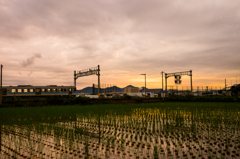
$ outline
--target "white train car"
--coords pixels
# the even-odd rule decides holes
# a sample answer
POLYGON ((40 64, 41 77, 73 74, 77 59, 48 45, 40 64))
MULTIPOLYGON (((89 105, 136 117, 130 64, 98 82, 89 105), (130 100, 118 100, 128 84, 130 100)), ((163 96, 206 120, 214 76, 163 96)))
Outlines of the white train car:
POLYGON ((52 96, 59 95, 57 96, 68 95, 76 95, 76 87, 74 86, 59 86, 55 85, 41 86, 23 85, 20 85, 16 86, 3 86, 2 88, 3 92, 3 96, 52 96))

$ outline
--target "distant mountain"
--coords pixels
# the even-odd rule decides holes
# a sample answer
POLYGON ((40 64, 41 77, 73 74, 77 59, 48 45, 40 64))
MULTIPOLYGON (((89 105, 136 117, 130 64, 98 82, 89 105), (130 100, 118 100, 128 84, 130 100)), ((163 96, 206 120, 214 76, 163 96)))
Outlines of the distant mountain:
POLYGON ((81 90, 78 90, 75 92, 80 93, 85 93, 92 94, 93 90, 92 87, 87 87, 81 90))
MULTIPOLYGON (((101 93, 112 92, 110 91, 120 92, 124 92, 124 88, 128 87, 137 88, 139 88, 131 85, 129 85, 123 88, 120 88, 116 86, 109 87, 103 88, 101 89, 101 93)), ((75 92, 80 93, 84 93, 93 94, 93 87, 85 87, 87 88, 83 88, 82 90, 78 90, 75 92)), ((98 88, 95 88, 94 90, 94 94, 97 94, 98 92, 98 88)), ((144 88, 143 86, 142 88, 144 88)))
POLYGON ((139 87, 135 87, 131 85, 129 85, 125 87, 124 88, 128 87, 137 88, 139 87))
POLYGON ((112 86, 114 87, 108 87, 104 89, 101 89, 101 91, 102 93, 114 91, 117 92, 124 92, 124 88, 120 88, 116 86, 112 86))
MULTIPOLYGON (((111 87, 103 88, 99 91, 101 91, 101 93, 112 92, 110 91, 120 92, 124 92, 124 88, 120 88, 116 86, 111 87)), ((87 87, 81 90, 78 90, 75 92, 80 93, 84 93, 93 94, 93 87, 87 87)), ((94 94, 97 94, 98 92, 98 88, 94 88, 94 94)))

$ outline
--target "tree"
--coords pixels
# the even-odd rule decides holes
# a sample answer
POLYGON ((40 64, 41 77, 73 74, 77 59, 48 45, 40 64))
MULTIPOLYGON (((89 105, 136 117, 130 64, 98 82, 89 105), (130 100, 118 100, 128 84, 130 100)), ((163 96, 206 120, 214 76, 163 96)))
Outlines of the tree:
POLYGON ((230 92, 231 90, 233 95, 238 96, 238 95, 240 91, 240 85, 236 85, 238 86, 232 86, 230 90, 230 92))

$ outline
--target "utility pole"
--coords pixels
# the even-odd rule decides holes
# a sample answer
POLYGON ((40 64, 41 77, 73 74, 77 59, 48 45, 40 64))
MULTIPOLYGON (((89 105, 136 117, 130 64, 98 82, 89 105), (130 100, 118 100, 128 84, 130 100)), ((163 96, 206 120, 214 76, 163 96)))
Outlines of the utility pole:
POLYGON ((165 96, 167 97, 168 96, 167 89, 167 73, 165 73, 165 96))
POLYGON ((95 95, 95 85, 93 84, 92 88, 93 88, 92 92, 94 93, 91 94, 95 95))
POLYGON ((193 90, 192 85, 192 70, 190 70, 190 74, 191 86, 191 94, 193 90))
POLYGON ((146 72, 145 74, 145 98, 146 96, 146 72))
POLYGON ((206 86, 207 94, 208 97, 208 86, 206 86))
POLYGON ((98 65, 98 69, 97 72, 98 70, 97 76, 98 74, 98 94, 102 93, 100 91, 100 65, 98 65))
POLYGON ((1 82, 0 95, 0 104, 2 104, 2 71, 3 65, 1 65, 1 82))
MULTIPOLYGON (((2 104, 2 71, 3 65, 1 65, 1 82, 0 95, 0 104, 2 104)), ((1 132, 1 128, 2 126, 0 121, 0 153, 2 151, 1 147, 2 141, 1 142, 2 137, 1 132)))
POLYGON ((100 86, 101 88, 100 83, 100 65, 99 65, 96 67, 90 68, 79 71, 74 71, 74 85, 76 88, 76 81, 79 77, 83 77, 93 75, 97 75, 98 77, 98 93, 100 93, 100 86))
POLYGON ((146 73, 144 74, 139 74, 141 75, 145 75, 145 98, 146 96, 146 73))
POLYGON ((225 80, 225 92, 226 90, 226 78, 225 80))
POLYGON ((162 91, 164 90, 163 86, 164 88, 163 79, 163 74, 164 72, 162 70, 162 91))
POLYGON ((76 70, 74 70, 74 85, 76 88, 76 70))

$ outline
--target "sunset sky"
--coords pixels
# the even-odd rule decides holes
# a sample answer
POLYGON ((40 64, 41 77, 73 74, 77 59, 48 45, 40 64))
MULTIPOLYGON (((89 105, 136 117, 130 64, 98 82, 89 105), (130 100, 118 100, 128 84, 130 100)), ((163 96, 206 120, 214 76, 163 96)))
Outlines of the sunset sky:
MULTIPOLYGON (((199 1, 189 0, 67 0, 0 0, 0 64, 3 64, 3 85, 21 85, 25 84, 32 85, 74 85, 73 74, 74 70, 80 70, 100 65, 101 72, 101 83, 108 84, 114 84, 120 87, 124 87, 129 84, 139 87, 144 86, 144 77, 140 73, 147 73, 147 88, 161 88, 161 70, 168 73, 193 70, 193 86, 224 86, 225 77, 229 86, 236 83, 236 76, 240 84, 240 0, 203 0, 199 1)), ((77 79, 77 89, 81 89, 98 82, 95 75, 77 79)), ((189 86, 189 77, 184 75, 182 85, 189 86)), ((168 85, 174 85, 174 78, 168 78, 168 85)))

